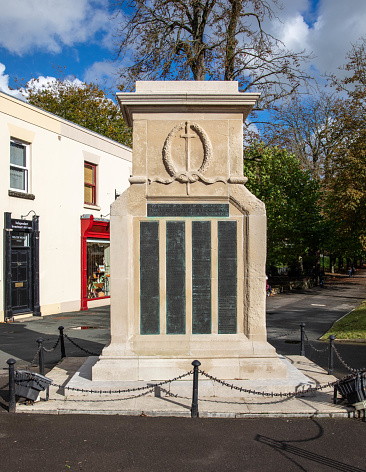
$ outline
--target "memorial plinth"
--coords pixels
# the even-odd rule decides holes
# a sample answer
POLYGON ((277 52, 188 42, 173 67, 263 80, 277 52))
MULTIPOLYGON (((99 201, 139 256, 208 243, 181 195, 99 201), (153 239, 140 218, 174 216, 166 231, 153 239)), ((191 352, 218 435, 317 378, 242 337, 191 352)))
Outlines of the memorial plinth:
POLYGON ((111 339, 93 369, 93 380, 163 380, 176 377, 190 370, 193 359, 199 359, 203 370, 222 379, 244 379, 283 378, 286 374, 286 368, 266 339, 265 306, 266 215, 264 204, 248 191, 243 173, 243 123, 260 95, 239 93, 237 82, 137 82, 135 93, 117 93, 125 121, 133 128, 133 173, 130 178, 130 187, 111 205, 111 339))

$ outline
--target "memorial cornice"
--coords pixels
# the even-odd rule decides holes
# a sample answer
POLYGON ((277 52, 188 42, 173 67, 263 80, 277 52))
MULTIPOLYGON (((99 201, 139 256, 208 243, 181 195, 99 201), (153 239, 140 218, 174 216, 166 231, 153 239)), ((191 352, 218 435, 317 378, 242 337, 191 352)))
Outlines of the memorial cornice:
POLYGON ((184 112, 193 113, 234 113, 243 115, 243 121, 247 117, 259 98, 260 93, 208 93, 197 92, 187 93, 163 91, 159 92, 149 92, 117 93, 117 97, 124 119, 128 126, 132 126, 133 118, 133 114, 140 113, 180 113, 184 112))

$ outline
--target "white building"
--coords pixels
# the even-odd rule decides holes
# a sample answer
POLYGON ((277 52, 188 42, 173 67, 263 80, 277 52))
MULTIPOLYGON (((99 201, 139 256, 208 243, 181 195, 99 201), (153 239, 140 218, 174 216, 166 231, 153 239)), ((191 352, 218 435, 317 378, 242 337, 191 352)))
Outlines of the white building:
POLYGON ((110 205, 118 194, 122 193, 129 185, 128 178, 131 173, 132 150, 127 147, 8 95, 0 91, 0 210, 4 216, 3 230, 0 235, 0 244, 3 249, 0 258, 0 320, 31 313, 36 316, 83 309, 109 303, 109 219, 110 205))

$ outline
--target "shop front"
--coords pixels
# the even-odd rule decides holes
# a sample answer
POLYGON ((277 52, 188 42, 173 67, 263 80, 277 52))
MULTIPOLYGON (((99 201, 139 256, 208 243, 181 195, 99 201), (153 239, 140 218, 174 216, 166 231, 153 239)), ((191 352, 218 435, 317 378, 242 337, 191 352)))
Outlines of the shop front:
POLYGON ((88 301, 106 299, 110 297, 110 224, 109 220, 95 218, 91 215, 82 215, 81 220, 81 310, 88 310, 88 301))

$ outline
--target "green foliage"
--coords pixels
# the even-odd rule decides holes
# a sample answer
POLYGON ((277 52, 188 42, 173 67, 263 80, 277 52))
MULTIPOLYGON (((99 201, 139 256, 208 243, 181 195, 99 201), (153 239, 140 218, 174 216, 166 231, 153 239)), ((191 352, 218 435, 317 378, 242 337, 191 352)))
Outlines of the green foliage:
POLYGON ((58 79, 41 86, 35 81, 28 82, 23 89, 29 103, 109 138, 128 146, 132 146, 132 133, 125 123, 118 107, 97 84, 89 83, 82 83, 78 80, 58 79))
POLYGON ((339 91, 347 94, 345 98, 339 99, 335 104, 336 113, 334 126, 338 129, 343 137, 334 148, 333 157, 330 163, 330 173, 325 185, 324 213, 333 231, 329 240, 329 250, 334 253, 342 254, 349 258, 361 256, 366 250, 366 233, 365 229, 366 215, 366 105, 366 38, 353 47, 347 56, 348 62, 343 68, 350 73, 345 79, 339 80, 333 77, 333 85, 339 91))
POLYGON ((314 259, 320 244, 321 219, 319 206, 320 192, 318 181, 312 180, 309 172, 302 169, 300 161, 292 154, 278 148, 267 147, 263 144, 255 143, 245 152, 244 167, 244 175, 248 177, 247 187, 252 193, 266 204, 267 220, 267 265, 285 264, 294 265, 299 261, 299 257, 314 259))

